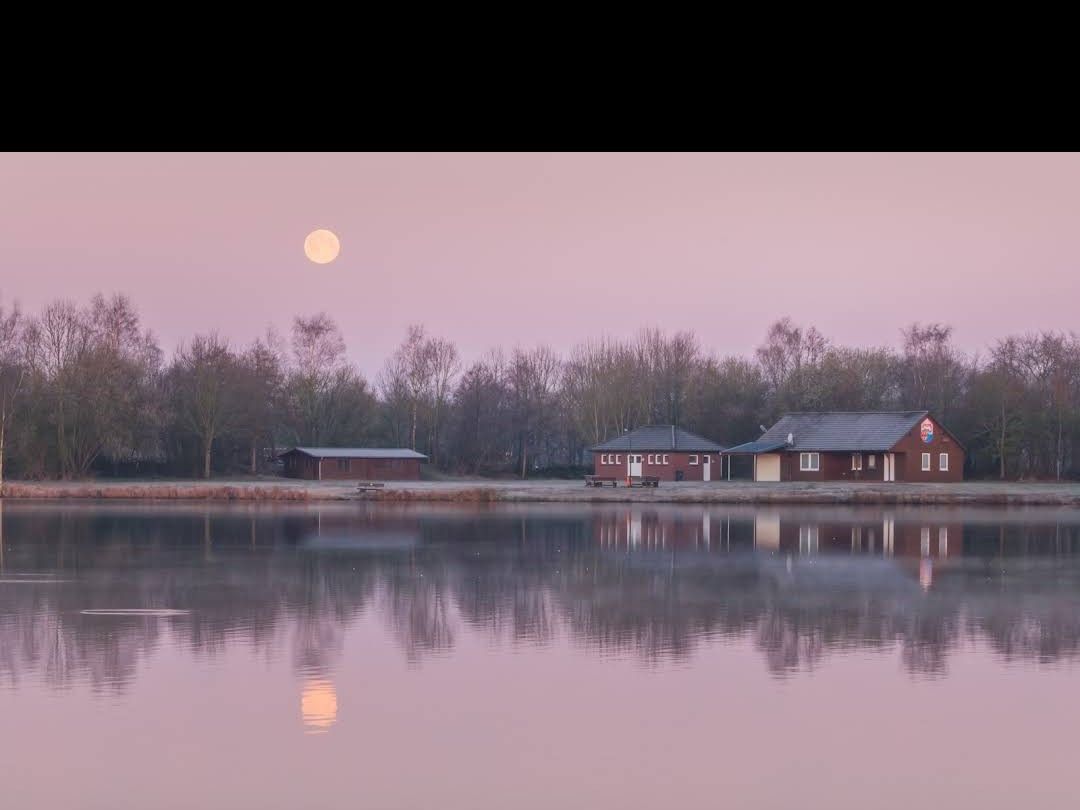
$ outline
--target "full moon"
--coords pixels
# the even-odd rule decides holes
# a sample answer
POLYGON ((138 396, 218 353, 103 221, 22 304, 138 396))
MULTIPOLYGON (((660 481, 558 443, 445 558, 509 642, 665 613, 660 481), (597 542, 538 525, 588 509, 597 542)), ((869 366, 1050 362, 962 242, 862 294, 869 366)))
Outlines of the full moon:
POLYGON ((340 251, 340 243, 338 238, 331 230, 319 229, 308 234, 304 242, 304 251, 308 259, 317 264, 326 264, 332 262, 338 255, 340 251))

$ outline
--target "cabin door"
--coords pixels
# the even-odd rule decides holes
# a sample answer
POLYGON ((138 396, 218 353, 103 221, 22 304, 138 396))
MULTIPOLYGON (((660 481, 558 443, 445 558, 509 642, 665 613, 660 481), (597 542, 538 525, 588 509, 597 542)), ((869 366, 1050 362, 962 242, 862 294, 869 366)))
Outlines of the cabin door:
POLYGON ((642 455, 628 455, 628 476, 642 476, 642 455))
POLYGON ((703 481, 707 482, 711 480, 711 457, 708 455, 704 455, 702 468, 703 474, 703 481))

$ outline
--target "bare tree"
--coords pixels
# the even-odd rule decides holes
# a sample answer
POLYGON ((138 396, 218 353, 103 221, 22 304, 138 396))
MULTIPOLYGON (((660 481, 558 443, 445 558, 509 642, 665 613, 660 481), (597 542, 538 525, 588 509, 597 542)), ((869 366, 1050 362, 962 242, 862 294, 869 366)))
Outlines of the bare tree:
POLYGON ((337 442, 350 442, 362 440, 369 428, 375 401, 365 380, 345 358, 345 343, 336 324, 323 312, 311 318, 295 318, 292 333, 294 364, 289 371, 285 391, 287 424, 294 440, 299 443, 320 445, 337 442))
POLYGON ((250 444, 249 470, 252 475, 258 471, 258 445, 267 441, 273 448, 276 429, 280 420, 280 408, 284 385, 283 352, 280 339, 273 330, 268 330, 265 337, 257 340, 239 357, 241 395, 240 400, 241 413, 239 421, 250 444))
POLYGON ((431 389, 432 397, 432 425, 431 462, 436 465, 441 459, 441 434, 442 420, 455 379, 461 368, 461 361, 455 344, 449 340, 438 338, 430 338, 428 351, 432 381, 431 389))
POLYGON ((392 379, 406 398, 410 421, 409 434, 409 445, 413 451, 417 449, 417 434, 421 408, 432 399, 434 370, 433 345, 427 337, 423 326, 414 324, 409 326, 405 338, 384 370, 388 379, 392 379))
POLYGON ((231 426, 239 411, 239 400, 237 394, 237 361, 227 342, 215 334, 195 336, 189 344, 178 348, 172 371, 172 383, 177 410, 181 420, 199 441, 202 458, 202 473, 204 478, 210 478, 212 454, 215 440, 231 426))
POLYGON ((527 463, 530 453, 551 414, 553 395, 559 382, 561 363, 557 356, 547 347, 542 346, 529 351, 515 349, 507 369, 507 381, 513 419, 517 436, 520 475, 524 479, 527 475, 527 463))
POLYGON ((6 441, 9 427, 14 418, 17 399, 23 390, 28 368, 27 345, 25 340, 22 315, 18 307, 14 305, 6 311, 0 304, 0 495, 3 488, 6 441))

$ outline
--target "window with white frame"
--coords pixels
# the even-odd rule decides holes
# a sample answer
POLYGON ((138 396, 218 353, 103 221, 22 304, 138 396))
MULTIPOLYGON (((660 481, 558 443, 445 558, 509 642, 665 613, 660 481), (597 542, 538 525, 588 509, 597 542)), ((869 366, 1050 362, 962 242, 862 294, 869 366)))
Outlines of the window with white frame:
POLYGON ((708 455, 704 455, 702 458, 703 464, 707 464, 706 465, 711 463, 711 457, 708 455))
POLYGON ((812 453, 800 453, 800 471, 819 471, 820 467, 820 457, 819 453, 814 452, 812 453))
POLYGON ((867 459, 868 463, 868 469, 873 470, 876 468, 876 457, 874 454, 870 454, 867 459))
POLYGON ((653 454, 648 454, 647 461, 648 464, 653 464, 653 458, 654 458, 653 454))
POLYGON ((949 471, 949 458, 948 453, 939 453, 939 471, 949 471))
POLYGON ((921 453, 921 471, 931 471, 931 453, 921 453))
POLYGON ((862 471, 862 453, 852 453, 851 456, 851 469, 854 471, 862 471))
POLYGON ((669 458, 668 454, 663 454, 663 464, 668 466, 669 462, 669 458))
POLYGON ((608 463, 608 458, 607 454, 601 454, 600 459, 600 464, 603 465, 607 465, 608 463))
POLYGON ((615 459, 615 463, 617 464, 621 464, 621 455, 616 454, 615 459))
POLYGON ((699 462, 699 455, 689 455, 689 465, 697 465, 699 462))

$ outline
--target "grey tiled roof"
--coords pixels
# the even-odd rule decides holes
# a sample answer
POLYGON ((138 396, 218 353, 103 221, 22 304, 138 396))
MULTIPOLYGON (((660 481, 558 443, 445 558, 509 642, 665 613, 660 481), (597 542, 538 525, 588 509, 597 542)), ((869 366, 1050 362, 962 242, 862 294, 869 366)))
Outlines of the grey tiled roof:
POLYGON ((792 413, 786 414, 759 438, 758 442, 786 442, 790 433, 794 442, 787 448, 793 451, 832 451, 843 452, 876 451, 883 452, 889 450, 929 413, 925 410, 914 411, 884 412, 879 411, 792 413))
POLYGON ((697 435, 670 425, 650 425, 638 428, 628 433, 592 447, 591 450, 600 452, 637 450, 650 451, 723 452, 723 446, 697 435))
POLYGON ((409 449, 395 448, 356 448, 302 447, 297 446, 286 452, 299 452, 312 457, 321 458, 362 458, 385 459, 427 459, 427 456, 409 449))

